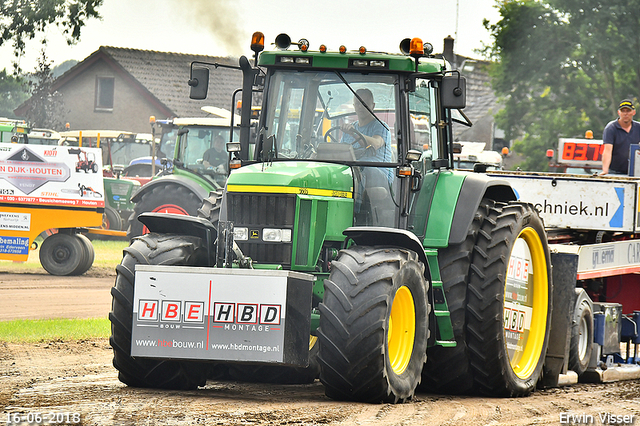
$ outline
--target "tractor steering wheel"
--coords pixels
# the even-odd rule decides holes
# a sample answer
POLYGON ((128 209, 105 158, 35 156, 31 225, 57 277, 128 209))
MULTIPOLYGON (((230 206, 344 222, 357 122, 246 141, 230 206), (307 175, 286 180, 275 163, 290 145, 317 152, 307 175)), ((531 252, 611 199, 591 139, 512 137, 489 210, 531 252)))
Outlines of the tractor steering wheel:
MULTIPOLYGON (((354 141, 350 143, 353 146, 355 155, 357 159, 363 157, 369 150, 373 151, 369 154, 373 155, 374 153, 374 148, 370 146, 368 147, 365 139, 363 134, 356 130, 355 135, 351 135, 354 137, 354 141)), ((341 129, 341 126, 334 126, 327 130, 324 136, 324 141, 329 143, 329 138, 331 133, 341 129)), ((338 140, 338 138, 332 135, 331 136, 332 139, 338 140)))

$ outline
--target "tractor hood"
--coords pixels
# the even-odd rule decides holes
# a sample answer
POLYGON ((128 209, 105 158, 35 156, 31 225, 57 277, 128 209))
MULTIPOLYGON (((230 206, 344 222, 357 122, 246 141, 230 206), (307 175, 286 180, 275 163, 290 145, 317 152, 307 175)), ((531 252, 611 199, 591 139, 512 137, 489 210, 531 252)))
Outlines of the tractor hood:
MULTIPOLYGON (((238 190, 242 187, 251 186, 250 192, 273 192, 292 193, 314 195, 314 190, 330 191, 338 197, 351 197, 353 190, 353 175, 350 167, 345 165, 314 162, 288 162, 259 163, 245 166, 232 172, 227 181, 227 191, 238 190)), ((249 188, 242 188, 243 193, 249 188)), ((332 196, 324 193, 319 195, 332 196)))

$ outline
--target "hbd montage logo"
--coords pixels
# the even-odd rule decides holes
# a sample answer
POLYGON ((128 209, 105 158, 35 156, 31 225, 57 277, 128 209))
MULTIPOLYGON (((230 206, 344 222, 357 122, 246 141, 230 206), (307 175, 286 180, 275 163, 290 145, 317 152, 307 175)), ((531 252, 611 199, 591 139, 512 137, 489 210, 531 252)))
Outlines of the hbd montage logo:
MULTIPOLYGON (((210 319, 213 328, 229 330, 252 331, 267 331, 269 327, 281 325, 282 306, 278 304, 258 304, 248 303, 214 302, 212 315, 210 319)), ((207 318, 205 314, 205 302, 201 301, 141 300, 139 302, 137 317, 140 326, 142 323, 153 324, 161 328, 203 328, 207 318)))

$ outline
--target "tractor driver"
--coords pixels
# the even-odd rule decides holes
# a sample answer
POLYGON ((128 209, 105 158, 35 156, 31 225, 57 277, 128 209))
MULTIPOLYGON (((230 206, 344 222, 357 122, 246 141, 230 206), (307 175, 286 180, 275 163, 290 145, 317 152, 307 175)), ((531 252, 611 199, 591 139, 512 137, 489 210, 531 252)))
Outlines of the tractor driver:
MULTIPOLYGON (((365 161, 380 162, 392 162, 392 155, 389 129, 386 127, 369 112, 374 110, 375 104, 372 92, 368 89, 362 88, 356 91, 357 96, 354 96, 353 103, 358 120, 354 123, 341 125, 341 130, 345 133, 342 138, 341 143, 350 143, 367 150, 361 160, 365 161), (367 108, 361 103, 358 97, 366 104, 367 108), (366 145, 362 147, 363 141, 366 145)), ((394 178, 390 168, 388 174, 389 183, 394 178)))
MULTIPOLYGON (((358 160, 373 162, 392 162, 392 152, 389 129, 369 112, 374 110, 375 104, 373 94, 369 89, 362 88, 357 90, 353 101, 354 107, 358 120, 351 124, 342 124, 341 129, 344 133, 340 142, 353 144, 354 148, 360 148, 365 149, 365 154, 358 160), (365 108, 362 102, 366 104, 365 108)), ((354 212, 359 214, 363 199, 365 188, 384 188, 384 196, 378 195, 375 201, 370 197, 374 193, 369 190, 369 200, 375 204, 368 207, 375 210, 393 210, 393 207, 383 200, 389 201, 390 189, 394 179, 393 168, 381 168, 363 167, 363 176, 356 191, 359 194, 355 196, 354 212)), ((375 223, 373 224, 389 226, 389 223, 375 223)))
POLYGON ((228 153, 226 152, 224 139, 222 135, 219 134, 215 136, 213 142, 213 146, 205 151, 203 155, 203 165, 208 168, 213 168, 221 172, 225 172, 227 168, 228 158, 228 153))

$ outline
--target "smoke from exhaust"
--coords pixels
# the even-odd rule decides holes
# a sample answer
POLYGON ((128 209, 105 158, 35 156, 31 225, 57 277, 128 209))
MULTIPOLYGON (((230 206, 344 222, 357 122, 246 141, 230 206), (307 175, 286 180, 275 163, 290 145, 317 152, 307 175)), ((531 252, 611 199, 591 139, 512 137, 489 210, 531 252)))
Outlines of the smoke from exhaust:
MULTIPOLYGON (((215 37, 226 51, 228 55, 238 56, 244 53, 250 41, 240 24, 242 20, 238 11, 239 3, 232 0, 175 0, 176 7, 188 17, 193 19, 194 27, 201 28, 203 33, 207 32, 215 37)), ((216 52, 210 52, 207 54, 216 55, 216 52)))

